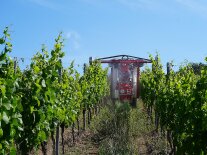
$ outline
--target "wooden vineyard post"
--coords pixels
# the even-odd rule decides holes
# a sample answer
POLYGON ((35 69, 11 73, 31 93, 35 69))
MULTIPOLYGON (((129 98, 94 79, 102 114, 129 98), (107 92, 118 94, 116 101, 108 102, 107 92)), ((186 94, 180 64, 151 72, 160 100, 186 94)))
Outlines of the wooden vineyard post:
MULTIPOLYGON (((86 126, 86 107, 84 105, 83 110, 83 129, 85 132, 86 126)), ((84 62, 84 75, 86 71, 86 64, 84 62)), ((85 104, 85 103, 84 102, 84 104, 85 104)))
POLYGON ((59 155, 59 125, 57 125, 56 130, 56 155, 59 155))
MULTIPOLYGON (((58 122, 56 129, 56 155, 59 155, 59 124, 58 122)), ((59 79, 59 83, 61 83, 62 73, 62 72, 61 68, 58 69, 59 79)), ((61 60, 59 60, 60 62, 61 64, 61 60)))
MULTIPOLYGON (((154 96, 155 108, 155 124, 156 130, 158 133, 159 123, 159 116, 157 110, 156 103, 157 101, 156 100, 157 96, 154 96)), ((158 61, 158 55, 156 55, 155 60, 155 65, 157 65, 153 67, 154 70, 152 71, 155 71, 155 67, 159 67, 157 66, 159 62, 158 63, 159 59, 158 61)), ((159 79, 155 79, 157 80, 159 79)), ((158 81, 156 81, 156 82, 157 82, 158 81)))
MULTIPOLYGON (((167 70, 166 81, 167 87, 170 87, 170 83, 169 85, 170 79, 171 65, 168 61, 167 63, 167 70)), ((171 150, 173 150, 172 135, 171 131, 168 129, 167 130, 166 138, 169 143, 171 150)), ((167 144, 168 146, 168 143, 167 144)))
POLYGON ((168 84, 170 76, 171 66, 169 62, 167 64, 167 76, 166 81, 168 84))
POLYGON ((72 123, 72 141, 74 145, 75 143, 75 133, 74 129, 75 127, 75 123, 72 123))
POLYGON ((51 135, 52 143, 53 155, 55 154, 55 144, 56 146, 54 135, 54 131, 52 131, 51 135))
POLYGON ((65 152, 64 141, 64 132, 65 126, 63 122, 60 126, 61 127, 61 131, 62 145, 62 154, 66 153, 65 152))
POLYGON ((80 126, 79 117, 77 117, 77 124, 78 132, 77 134, 79 137, 80 133, 80 126))
MULTIPOLYGON (((90 125, 91 117, 91 107, 88 107, 88 127, 90 125)), ((89 65, 92 65, 92 57, 89 57, 89 65)))
POLYGON ((85 132, 86 126, 86 109, 84 107, 83 112, 83 129, 85 132))
POLYGON ((14 74, 16 74, 17 62, 17 57, 14 57, 14 74))
POLYGON ((88 127, 90 125, 91 117, 91 108, 88 108, 88 127))

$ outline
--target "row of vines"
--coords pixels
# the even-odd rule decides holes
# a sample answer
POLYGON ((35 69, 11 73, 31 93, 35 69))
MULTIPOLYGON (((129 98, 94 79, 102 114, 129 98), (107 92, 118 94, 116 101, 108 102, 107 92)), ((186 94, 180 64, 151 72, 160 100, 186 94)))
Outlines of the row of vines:
POLYGON ((109 90, 107 78, 107 70, 102 69, 100 62, 94 61, 84 67, 84 74, 80 75, 74 67, 74 62, 68 68, 64 68, 61 61, 64 56, 63 47, 64 47, 61 33, 55 40, 54 48, 50 52, 43 46, 40 52, 37 52, 31 60, 31 63, 29 67, 23 71, 18 67, 17 62, 11 59, 8 55, 12 50, 12 45, 10 42, 10 36, 8 28, 3 31, 3 35, 0 39, 0 46, 1 50, 0 57, 0 154, 15 154, 19 152, 21 154, 27 154, 32 150, 37 149, 41 146, 44 148, 49 137, 52 137, 53 143, 57 155, 59 144, 59 127, 63 133, 64 132, 64 128, 72 125, 78 119, 81 114, 85 115, 86 110, 96 106, 104 96, 108 94, 109 90))
POLYGON ((145 106, 146 106, 149 117, 154 122, 156 127, 156 132, 161 131, 162 135, 166 138, 167 144, 170 148, 170 151, 166 154, 207 154, 207 139, 206 141, 207 133, 207 66, 203 65, 203 66, 199 72, 196 72, 193 67, 193 66, 188 63, 181 65, 178 71, 172 71, 173 64, 168 62, 167 67, 167 73, 166 75, 160 60, 159 55, 154 58, 150 56, 152 63, 152 69, 148 68, 142 71, 141 77, 141 81, 142 89, 141 96, 145 106))

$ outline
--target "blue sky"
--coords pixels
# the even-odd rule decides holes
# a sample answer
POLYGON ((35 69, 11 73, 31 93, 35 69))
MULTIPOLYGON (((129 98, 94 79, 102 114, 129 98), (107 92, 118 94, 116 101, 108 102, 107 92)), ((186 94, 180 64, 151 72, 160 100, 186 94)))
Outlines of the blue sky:
POLYGON ((158 51, 160 53, 163 64, 172 60, 178 65, 186 59, 191 62, 204 62, 204 57, 207 56, 207 0, 1 0, 1 8, 0 29, 2 32, 5 26, 10 26, 12 36, 13 50, 10 56, 16 56, 19 58, 25 58, 26 62, 21 65, 26 65, 31 57, 40 49, 42 44, 46 44, 49 50, 53 47, 54 40, 60 31, 63 31, 65 40, 65 48, 66 56, 64 60, 64 64, 68 65, 71 60, 75 60, 76 65, 88 62, 88 58, 91 56, 95 58, 121 54, 127 54, 147 58, 149 53, 154 54, 158 51))

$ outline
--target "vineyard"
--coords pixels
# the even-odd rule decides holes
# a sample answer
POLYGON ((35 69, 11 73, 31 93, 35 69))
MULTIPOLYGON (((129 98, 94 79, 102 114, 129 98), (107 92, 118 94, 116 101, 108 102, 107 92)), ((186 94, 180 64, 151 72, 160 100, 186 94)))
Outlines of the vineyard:
POLYGON ((3 35, 0 39, 1 49, 2 49, 0 57, 0 137, 0 154, 14 154, 18 153, 23 154, 28 154, 32 149, 38 149, 41 145, 44 151, 46 147, 48 138, 52 137, 54 149, 58 155, 59 145, 59 133, 60 127, 63 136, 64 128, 72 125, 79 117, 83 112, 83 124, 85 129, 86 118, 85 120, 86 110, 90 113, 90 109, 97 107, 103 98, 108 95, 109 89, 107 75, 107 69, 102 69, 100 64, 98 61, 94 61, 90 64, 84 66, 84 73, 82 76, 74 69, 73 62, 68 68, 64 68, 61 61, 64 56, 63 47, 63 40, 60 34, 55 40, 54 48, 50 52, 43 46, 40 52, 34 55, 28 68, 23 71, 18 67, 17 62, 12 60, 8 55, 8 53, 12 52, 12 45, 10 42, 10 36, 8 28, 3 31, 3 35))
MULTIPOLYGON (((95 140, 102 141, 101 148, 102 154, 137 154, 138 150, 133 149, 137 147, 136 140, 140 141, 140 133, 149 132, 158 135, 166 145, 165 148, 157 153, 166 154, 207 154, 207 66, 203 65, 196 69, 191 64, 187 63, 183 65, 176 71, 173 70, 173 63, 167 63, 167 74, 162 65, 159 55, 154 58, 150 56, 152 63, 152 68, 146 67, 141 73, 141 98, 142 102, 138 102, 138 108, 132 108, 127 104, 113 104, 103 100, 109 97, 109 89, 108 70, 102 68, 100 62, 95 60, 84 66, 82 75, 75 69, 73 61, 67 69, 62 65, 64 43, 61 32, 55 40, 54 48, 49 52, 45 46, 42 46, 41 51, 36 53, 31 60, 29 67, 22 71, 18 65, 17 61, 10 58, 8 54, 12 52, 12 47, 9 29, 6 27, 0 40, 1 51, 0 56, 0 154, 29 154, 42 148, 42 154, 47 154, 47 145, 49 138, 52 142, 53 154, 59 155, 60 149, 59 145, 61 144, 62 154, 65 154, 64 144, 64 133, 65 129, 71 127, 74 140, 74 128, 76 127, 79 133, 80 127, 84 132, 86 129, 86 124, 90 124, 92 119, 92 112, 97 113, 102 103, 102 115, 98 115, 95 121, 91 123, 91 128, 97 132, 95 140), (141 112, 146 112, 146 120, 144 114, 141 112), (106 111, 106 106, 109 107, 106 111)), ((148 142, 147 147, 151 145, 148 142)))
POLYGON ((151 55, 152 65, 152 69, 147 68, 143 71, 141 76, 142 90, 142 99, 147 109, 148 116, 155 125, 156 131, 166 138, 167 143, 171 151, 166 154, 207 154, 207 143, 206 139, 207 133, 207 84, 207 66, 203 65, 200 69, 193 68, 193 66, 188 64, 180 66, 179 71, 173 71, 172 68, 173 64, 168 62, 167 67, 167 72, 166 76, 160 61, 160 57, 158 56, 154 59, 151 55))

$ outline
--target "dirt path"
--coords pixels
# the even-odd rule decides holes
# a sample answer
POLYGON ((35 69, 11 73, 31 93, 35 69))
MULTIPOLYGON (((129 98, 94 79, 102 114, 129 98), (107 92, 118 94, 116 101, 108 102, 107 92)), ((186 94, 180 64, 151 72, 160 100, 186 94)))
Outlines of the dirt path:
MULTIPOLYGON (((99 145, 93 142, 92 137, 95 135, 89 130, 86 131, 81 133, 79 137, 76 137, 76 139, 75 144, 72 144, 72 139, 70 138, 67 140, 66 141, 65 148, 66 146, 65 153, 67 155, 98 155, 98 153, 99 145)), ((137 148, 138 150, 137 155, 145 155, 149 154, 148 151, 148 150, 145 137, 140 136, 136 141, 137 148)))
MULTIPOLYGON (((87 131, 82 131, 78 137, 76 134, 76 139, 74 144, 73 145, 71 136, 67 139, 66 140, 66 145, 65 143, 66 147, 65 152, 67 152, 66 155, 97 155, 98 153, 98 146, 99 148, 98 144, 94 143, 91 139, 93 135, 93 133, 89 130, 85 130, 87 131)), ((73 134, 69 134, 71 135, 73 134)))
MULTIPOLYGON (((129 128, 123 125, 118 127, 116 130, 112 130, 117 126, 117 122, 113 123, 115 119, 116 121, 119 115, 116 116, 116 120, 114 114, 107 108, 103 109, 98 116, 94 117, 89 127, 87 127, 86 131, 81 131, 79 135, 77 129, 75 131, 75 142, 72 141, 72 132, 71 128, 65 129, 64 136, 65 155, 97 155, 101 152, 98 151, 104 151, 105 154, 113 154, 113 152, 128 150, 134 155, 144 155, 157 154, 161 153, 165 154, 165 140, 161 139, 155 134, 154 130, 154 126, 147 123, 147 117, 142 107, 138 107, 138 108, 130 110, 128 121, 129 128), (128 132, 125 136, 129 136, 129 137, 124 137, 124 134, 128 132), (114 132, 118 130, 121 132, 114 132), (125 143, 124 139, 125 138, 126 142, 125 143)), ((49 139, 47 147, 47 151, 48 155, 52 155, 52 143, 49 139)), ((60 142, 59 149, 60 155, 62 154, 61 135, 60 137, 60 142)), ((41 149, 39 149, 37 154, 42 154, 41 149)), ((121 118, 119 121, 123 121, 121 118)))

